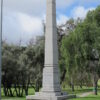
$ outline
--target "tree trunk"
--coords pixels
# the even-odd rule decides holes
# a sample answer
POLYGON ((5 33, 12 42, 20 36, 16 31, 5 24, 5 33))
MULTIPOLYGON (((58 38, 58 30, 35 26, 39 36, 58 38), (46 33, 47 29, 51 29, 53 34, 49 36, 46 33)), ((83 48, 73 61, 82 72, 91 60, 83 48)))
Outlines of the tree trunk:
POLYGON ((93 88, 94 86, 93 93, 96 95, 98 95, 97 91, 98 92, 97 90, 98 86, 98 84, 97 86, 98 81, 95 74, 94 76, 93 74, 93 88))
POLYGON ((5 96, 8 96, 8 88, 4 87, 4 92, 5 96))
POLYGON ((74 88, 74 84, 72 84, 72 91, 74 92, 75 91, 74 88))
POLYGON ((38 92, 39 92, 39 86, 38 82, 36 82, 36 86, 35 91, 38 92))
POLYGON ((13 97, 13 95, 11 87, 9 88, 10 96, 13 97))
POLYGON ((61 79, 60 85, 61 83, 62 85, 63 80, 64 81, 66 73, 66 68, 63 72, 61 79))
POLYGON ((14 88, 15 88, 16 96, 18 96, 18 93, 17 88, 15 83, 14 88))
POLYGON ((74 89, 74 85, 73 78, 71 78, 71 85, 73 93, 75 90, 74 89))
POLYGON ((98 88, 97 90, 98 86, 97 84, 98 82, 95 78, 93 81, 93 88, 94 86, 93 93, 96 95, 98 95, 98 90, 97 92, 98 88))
POLYGON ((81 85, 83 85, 81 81, 80 84, 80 88, 82 89, 83 86, 81 85))
POLYGON ((25 90, 25 94, 27 97, 28 93, 28 88, 26 88, 25 90))

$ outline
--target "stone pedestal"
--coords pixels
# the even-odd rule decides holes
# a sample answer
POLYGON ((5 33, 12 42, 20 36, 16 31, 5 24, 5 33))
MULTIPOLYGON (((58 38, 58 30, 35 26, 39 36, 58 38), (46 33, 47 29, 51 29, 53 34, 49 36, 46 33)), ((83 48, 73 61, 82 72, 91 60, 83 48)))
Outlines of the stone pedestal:
POLYGON ((26 97, 27 100, 66 100, 70 98, 74 98, 76 96, 74 95, 68 95, 67 93, 63 92, 61 92, 60 83, 59 84, 59 79, 57 78, 59 78, 58 74, 59 76, 59 71, 57 67, 45 67, 43 71, 43 87, 41 91, 42 92, 38 92, 34 94, 36 95, 31 95, 26 97))
POLYGON ((59 71, 57 67, 56 66, 54 67, 45 67, 43 71, 43 85, 42 92, 50 92, 51 93, 52 92, 56 94, 57 93, 61 92, 60 84, 59 75, 59 71))
POLYGON ((37 93, 33 96, 27 96, 26 99, 29 100, 64 100, 70 97, 73 97, 73 95, 69 95, 69 97, 66 93, 62 93, 60 85, 59 67, 58 66, 58 52, 57 37, 57 33, 56 18, 56 0, 47 0, 47 8, 46 23, 46 27, 45 42, 45 62, 43 72, 43 79, 42 86, 43 84, 41 92, 37 93))
POLYGON ((61 93, 58 95, 53 94, 55 93, 48 93, 38 92, 40 93, 36 93, 34 96, 32 95, 26 97, 27 100, 66 100, 71 98, 75 98, 77 96, 73 95, 68 95, 65 93, 61 93))

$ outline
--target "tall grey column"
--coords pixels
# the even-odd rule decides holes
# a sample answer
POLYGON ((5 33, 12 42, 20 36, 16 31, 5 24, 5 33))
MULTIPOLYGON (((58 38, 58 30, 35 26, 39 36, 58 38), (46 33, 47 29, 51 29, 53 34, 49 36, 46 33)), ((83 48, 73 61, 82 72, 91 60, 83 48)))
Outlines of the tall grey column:
POLYGON ((47 0, 47 9, 46 22, 46 26, 45 41, 45 59, 43 73, 43 80, 42 84, 43 86, 41 92, 35 93, 35 95, 33 96, 26 96, 27 100, 64 100, 70 97, 65 93, 61 92, 60 83, 59 71, 58 64, 58 53, 57 38, 57 33, 56 18, 56 0, 47 0))
POLYGON ((45 92, 59 92, 61 91, 60 88, 59 72, 58 65, 58 53, 57 38, 57 33, 56 18, 56 0, 47 0, 47 9, 46 13, 47 11, 46 20, 46 27, 45 42, 45 66, 43 72, 43 87, 42 91, 45 92))
POLYGON ((46 27, 45 42, 45 66, 48 67, 46 66, 51 67, 49 66, 56 67, 54 66, 58 65, 58 54, 57 39, 57 35, 56 20, 56 2, 55 1, 57 0, 47 0, 47 9, 46 13, 47 11, 46 20, 46 27))

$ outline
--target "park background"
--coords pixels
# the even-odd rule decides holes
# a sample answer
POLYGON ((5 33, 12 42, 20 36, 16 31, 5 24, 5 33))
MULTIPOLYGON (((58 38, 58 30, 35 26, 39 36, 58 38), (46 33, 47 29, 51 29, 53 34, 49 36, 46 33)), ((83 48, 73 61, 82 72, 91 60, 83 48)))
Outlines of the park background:
MULTIPOLYGON (((43 1, 38 0, 34 1, 29 0, 29 2, 26 0, 22 1, 14 0, 4 0, 3 7, 3 30, 2 53, 2 100, 8 99, 11 100, 25 100, 25 96, 34 94, 36 92, 41 90, 42 84, 42 72, 44 65, 44 57, 45 27, 45 0, 43 1)), ((100 0, 87 0, 82 1, 78 0, 75 1, 71 0, 63 0, 61 1, 57 0, 57 22, 58 36, 59 58, 59 63, 61 83, 62 89, 67 92, 71 94, 75 94, 80 97, 74 100, 100 100, 100 92, 99 88, 100 84, 99 78, 100 78, 100 41, 100 5, 99 7, 100 0)))

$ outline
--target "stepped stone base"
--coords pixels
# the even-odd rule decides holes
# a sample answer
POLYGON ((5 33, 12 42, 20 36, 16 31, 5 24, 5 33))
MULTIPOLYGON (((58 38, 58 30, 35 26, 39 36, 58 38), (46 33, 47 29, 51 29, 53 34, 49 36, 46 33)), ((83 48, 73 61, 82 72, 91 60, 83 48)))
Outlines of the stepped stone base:
POLYGON ((75 95, 68 95, 65 93, 63 93, 59 95, 55 95, 55 93, 44 93, 41 92, 37 93, 35 95, 31 95, 26 97, 26 100, 68 100, 70 98, 75 98, 77 96, 75 95))

